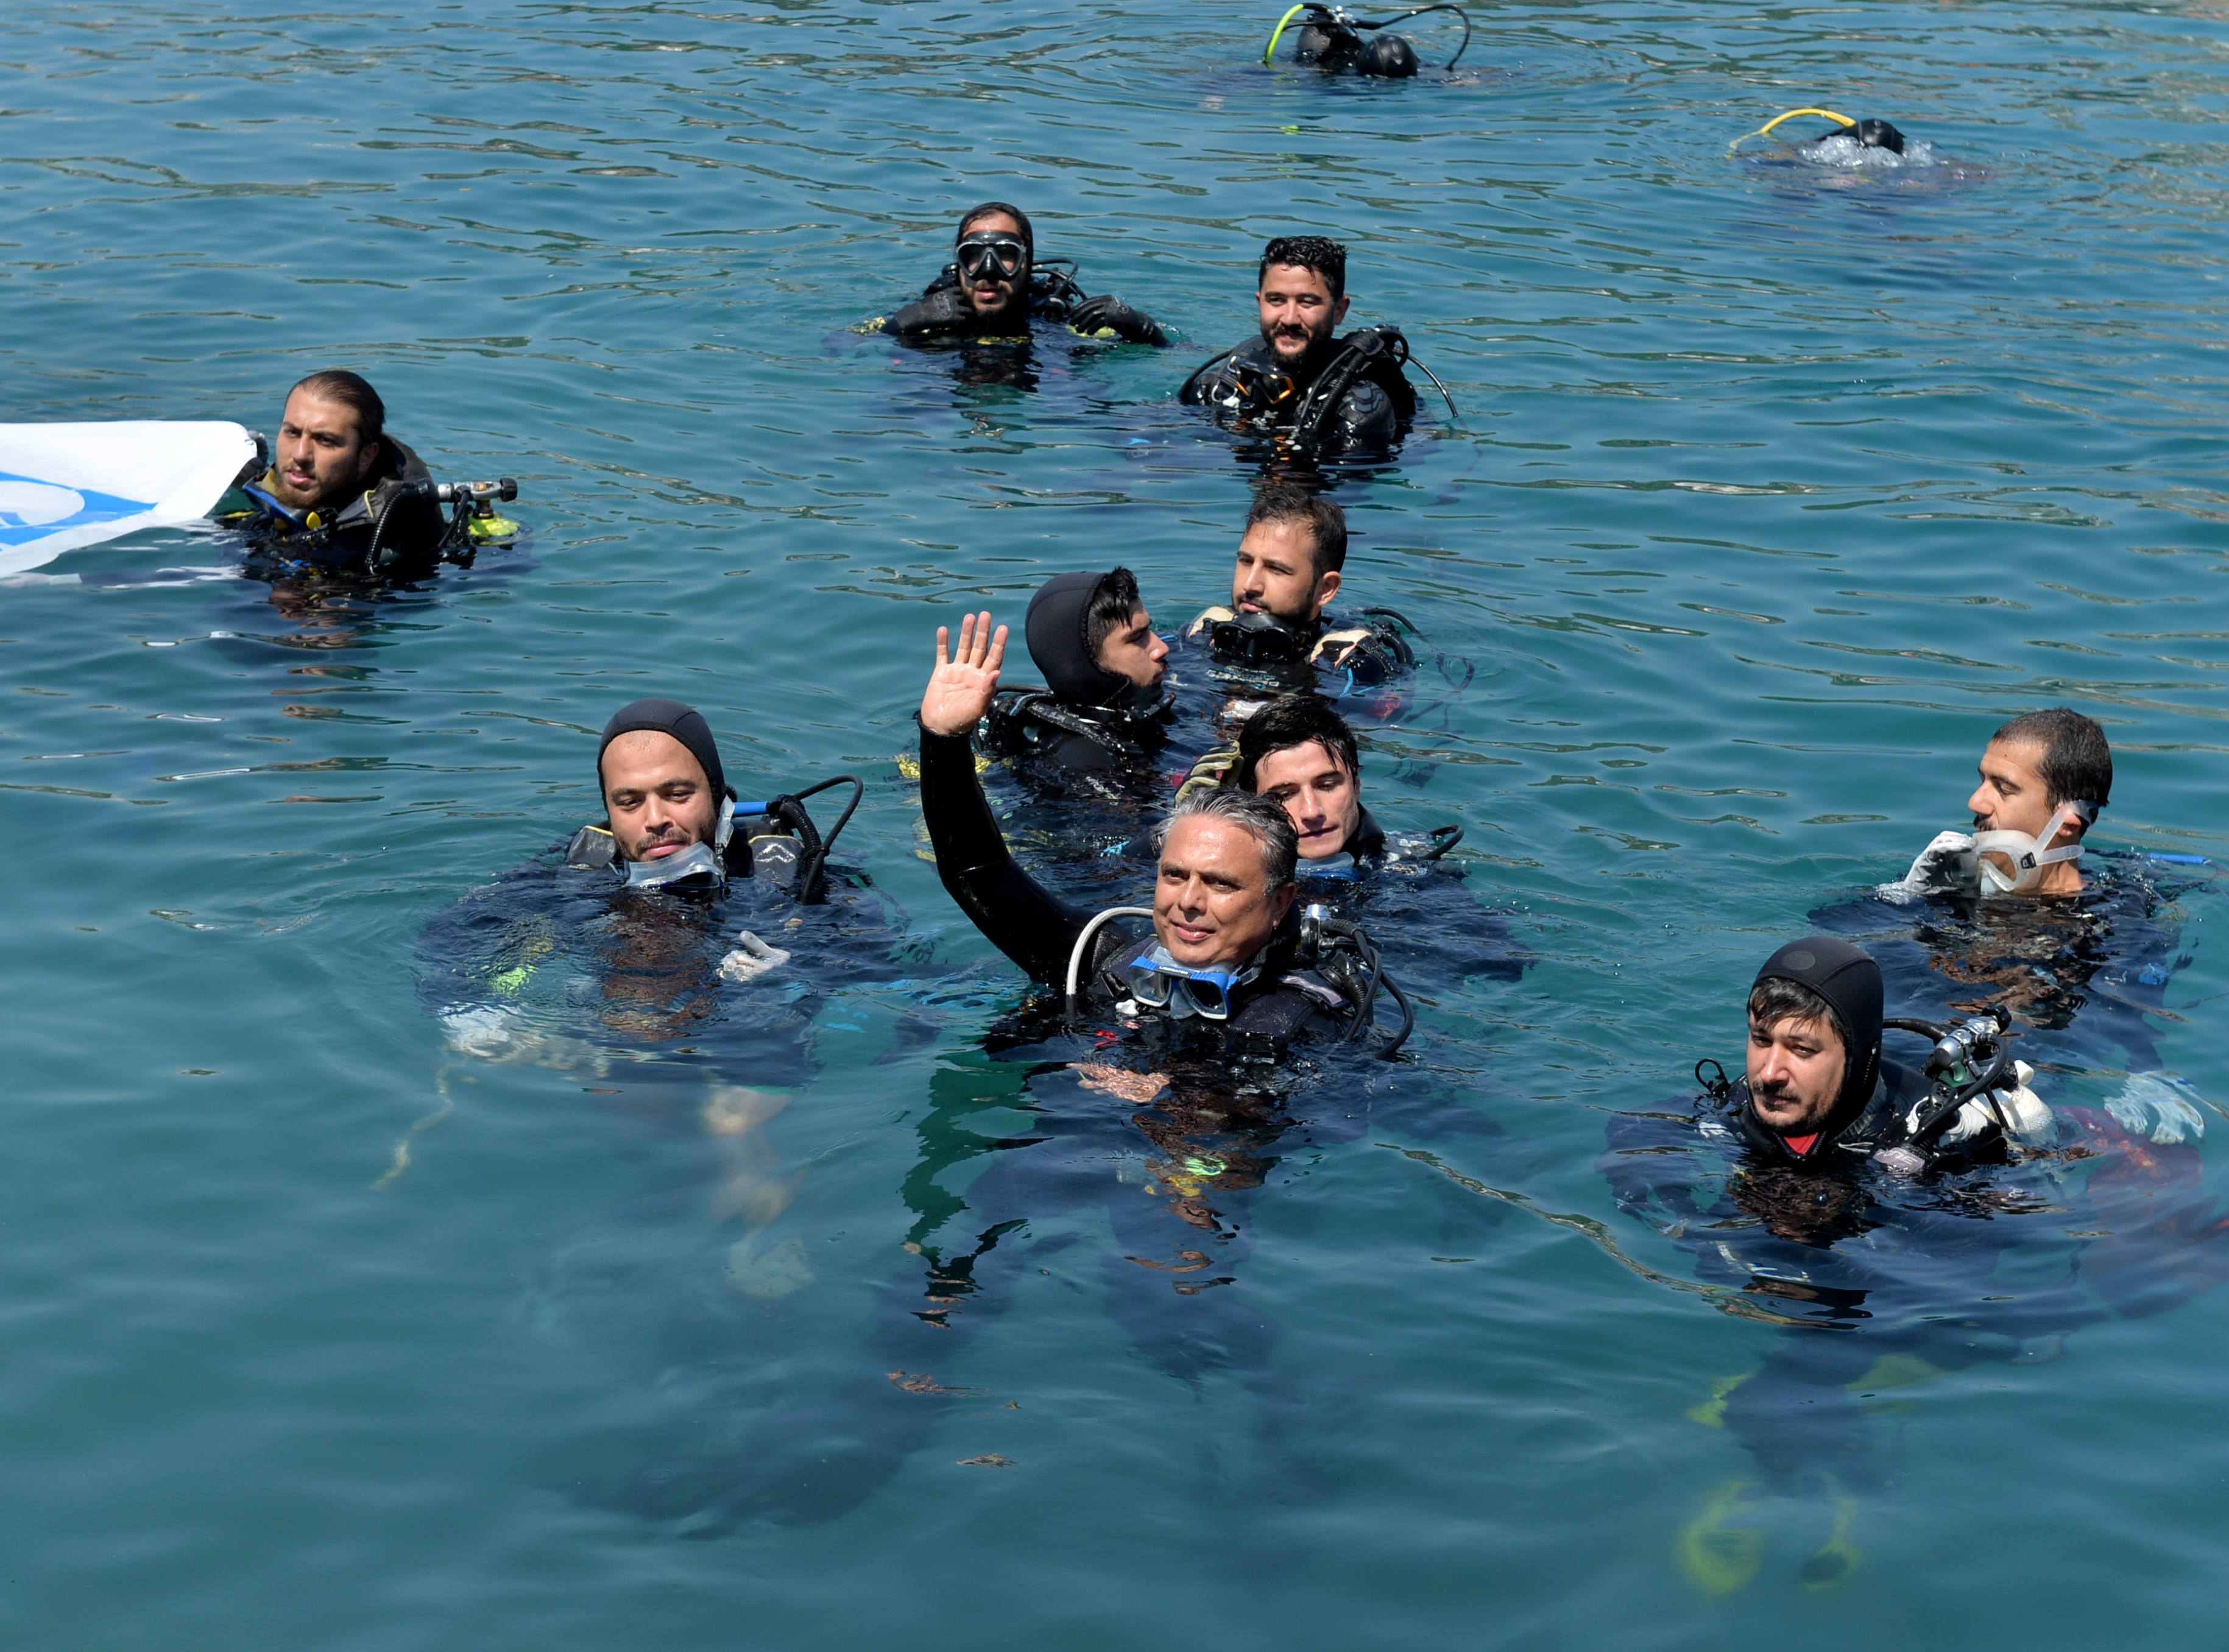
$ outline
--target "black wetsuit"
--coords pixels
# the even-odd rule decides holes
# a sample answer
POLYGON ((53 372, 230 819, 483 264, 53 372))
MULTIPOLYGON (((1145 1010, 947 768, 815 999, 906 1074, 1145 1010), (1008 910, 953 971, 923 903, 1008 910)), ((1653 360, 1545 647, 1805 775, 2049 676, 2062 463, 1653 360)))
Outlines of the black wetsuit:
POLYGON ((445 550, 459 549, 468 541, 443 513, 438 501, 419 489, 433 480, 426 465, 412 449, 389 434, 381 436, 381 454, 360 491, 331 509, 293 514, 270 493, 273 475, 240 479, 210 511, 214 520, 247 537, 251 562, 276 569, 307 569, 395 580, 421 579, 436 569, 445 550))
POLYGON ((1025 772, 1042 777, 1093 777, 1099 780, 1156 779, 1153 759, 1166 742, 1175 708, 1156 691, 1140 706, 1109 707, 1078 704, 1044 689, 1003 690, 978 730, 982 747, 986 753, 1014 761, 1025 772))
POLYGON ((1217 357, 1194 372, 1179 391, 1183 403, 1204 408, 1219 425, 1236 432, 1281 437, 1304 460, 1384 455, 1399 443, 1416 412, 1416 396, 1391 353, 1370 348, 1380 330, 1368 329, 1319 344, 1294 364, 1288 364, 1266 338, 1256 337, 1217 357), (1332 386, 1317 395, 1319 382, 1336 363, 1344 379, 1350 366, 1357 370, 1336 400, 1328 400, 1332 386))
POLYGON ((937 339, 967 340, 1025 336, 1033 319, 1080 330, 1087 337, 1107 334, 1127 342, 1165 346, 1169 341, 1162 329, 1147 316, 1113 298, 1086 296, 1070 272, 1057 263, 1033 265, 1028 290, 1019 309, 992 320, 980 319, 961 282, 956 265, 947 265, 918 298, 881 322, 882 331, 914 342, 937 339))

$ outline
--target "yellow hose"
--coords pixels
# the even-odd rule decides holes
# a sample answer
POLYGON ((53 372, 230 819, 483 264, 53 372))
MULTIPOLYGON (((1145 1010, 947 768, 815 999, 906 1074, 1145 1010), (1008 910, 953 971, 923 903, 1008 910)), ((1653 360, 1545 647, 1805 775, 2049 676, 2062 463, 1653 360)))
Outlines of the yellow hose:
POLYGON ((1802 116, 1821 116, 1835 121, 1845 128, 1853 128, 1859 124, 1856 120, 1830 110, 1813 106, 1786 111, 1774 118, 1755 132, 1744 134, 1729 145, 1728 153, 1732 153, 1741 143, 1750 138, 1769 135, 1775 127, 1789 119, 1802 116))
POLYGON ((1266 66, 1270 62, 1275 47, 1285 28, 1298 13, 1307 9, 1310 0, 1301 0, 1301 3, 1294 4, 1284 13, 1273 30, 1263 55, 1263 61, 1266 66))

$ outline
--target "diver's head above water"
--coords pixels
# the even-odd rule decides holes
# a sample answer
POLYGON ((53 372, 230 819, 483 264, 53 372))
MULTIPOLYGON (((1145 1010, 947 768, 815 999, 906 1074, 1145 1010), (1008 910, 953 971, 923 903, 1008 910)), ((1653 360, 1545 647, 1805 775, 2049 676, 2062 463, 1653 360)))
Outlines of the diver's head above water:
POLYGON ((1261 259, 1257 284, 1257 302, 1262 337, 1288 370, 1327 350, 1350 305, 1345 289, 1346 248, 1340 243, 1320 235, 1279 236, 1267 243, 1261 259))
POLYGON ((2084 886, 2078 860, 2085 831, 2110 798, 2112 757, 2104 730, 2095 721, 2069 708, 2059 707, 2022 714, 1995 731, 1978 765, 1980 783, 1969 799, 1981 876, 1989 893, 2078 894, 2084 886))
POLYGON ((1137 704, 1151 698, 1163 681, 1168 647, 1154 633, 1133 573, 1120 567, 1106 572, 1080 572, 1054 576, 1034 594, 1026 614, 1025 635, 1030 655, 1056 697, 1079 706, 1106 707, 1137 704))
POLYGON ((1275 481, 1260 489, 1249 511, 1234 572, 1230 606, 1237 614, 1264 613, 1294 631, 1307 635, 1316 630, 1323 611, 1340 589, 1348 537, 1345 514, 1337 504, 1290 481, 1275 481))
POLYGON ((1175 963, 1192 969, 1243 969, 1266 947, 1288 914, 1295 896, 1296 837, 1284 810, 1273 801, 1244 792, 1220 788, 1198 791, 1178 800, 1161 828, 1153 915, 1156 938, 1175 963))
POLYGON ((1853 1115, 1871 1096, 1879 1072, 1885 992, 1879 967, 1869 955, 1847 941, 1813 935, 1782 947, 1760 969, 1749 998, 1746 1073, 1750 1107, 1757 1118, 1802 1154, 1832 1121, 1853 1115))
POLYGON ((1033 231, 1029 219, 1019 209, 1002 202, 987 202, 971 209, 960 220, 955 237, 954 260, 960 286, 979 320, 1018 319, 1028 310, 1034 251, 1033 231))
POLYGON ((331 369, 313 374, 293 385, 285 402, 267 485, 273 498, 297 513, 329 509, 353 495, 380 466, 384 452, 384 404, 369 382, 353 372, 331 369))
POLYGON ((1279 697, 1256 710, 1240 729, 1234 779, 1240 788, 1273 800, 1283 808, 1296 833, 1298 857, 1309 861, 1328 859, 1347 851, 1362 821, 1358 743, 1348 724, 1328 704, 1311 693, 1279 697))
POLYGON ((605 726, 598 756, 599 782, 617 855, 625 863, 658 863, 701 845, 716 852, 729 795, 716 744, 703 715, 680 702, 664 698, 645 698, 623 708, 605 726))

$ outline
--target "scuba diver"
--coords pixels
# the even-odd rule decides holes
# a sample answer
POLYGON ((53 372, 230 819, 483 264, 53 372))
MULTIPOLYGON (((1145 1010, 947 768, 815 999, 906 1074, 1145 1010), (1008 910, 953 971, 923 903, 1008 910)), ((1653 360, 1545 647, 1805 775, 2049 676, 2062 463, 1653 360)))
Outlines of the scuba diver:
POLYGON ((863 795, 863 785, 848 775, 769 801, 740 804, 726 781, 716 742, 702 714, 675 700, 647 697, 621 709, 606 725, 598 754, 598 776, 607 814, 602 822, 581 827, 566 849, 566 865, 576 871, 610 870, 629 890, 718 890, 732 878, 755 878, 787 890, 801 902, 815 902, 825 893, 826 855, 863 795), (824 840, 802 806, 804 800, 846 781, 855 787, 852 800, 824 840))
MULTIPOLYGON (((1463 827, 1452 822, 1424 832, 1385 832, 1362 801, 1359 748, 1352 728, 1328 704, 1311 693, 1274 699, 1248 715, 1234 743, 1199 760, 1178 794, 1227 786, 1266 797, 1283 807, 1298 838, 1301 897, 1351 918, 1366 916, 1404 979, 1516 980, 1532 959, 1513 938, 1506 913, 1450 897, 1464 869, 1445 857, 1463 839, 1463 827)), ((1137 860, 1150 855, 1151 841, 1134 839, 1109 852, 1137 860)))
POLYGON ((1714 1594, 1741 1588, 1762 1564, 1772 1500, 1783 1527, 1809 1523, 1802 1504, 1827 1504, 1826 1538, 1799 1567, 1806 1587, 1836 1584, 1856 1565, 1856 1496, 1882 1485, 1866 1420, 1873 1396, 1990 1360, 2049 1360, 2068 1332, 2107 1318, 2145 1316, 2185 1302, 2219 1278, 2229 1251, 2211 1243, 2228 1225, 2201 1196, 2194 1144, 2163 1149, 2101 1114, 2042 1102, 2001 1012, 1945 1022, 1886 1016, 1883 974, 1866 952, 1835 936, 1813 935, 1782 946, 1758 972, 1747 1000, 1748 1052, 1738 1080, 1706 1058, 1695 1067, 1703 1093, 1688 1103, 1616 1115, 1599 1165, 1622 1209, 1693 1253, 1705 1292, 1722 1311, 1789 1330, 1757 1371, 1721 1380, 1690 1417, 1735 1436, 1763 1475, 1722 1488, 1680 1532, 1679 1554, 1690 1578, 1714 1594), (1884 1030, 1913 1033, 1932 1045, 1919 1071, 1885 1057, 1884 1030))
POLYGON ((1743 1079, 1703 1081, 1716 1122, 1764 1164, 1849 1168, 1870 1160, 1903 1176, 1970 1165, 2049 1133, 2052 1116, 2027 1086, 2033 1070, 2005 1055, 2002 1023, 1986 1037, 1975 1024, 1941 1037, 1925 1077, 1883 1056, 1883 1031, 1885 1024, 1883 977, 1878 963, 1860 948, 1821 935, 1780 948, 1760 970, 1750 994, 1748 1054, 1743 1079), (1959 1081, 1950 1089, 1929 1085, 1939 1069, 1959 1081), (1984 1061, 1977 1052, 1985 1044, 1993 1058, 1984 1061))
POLYGON ((1364 610, 1362 625, 1338 620, 1326 612, 1342 586, 1348 535, 1345 513, 1337 504, 1289 480, 1272 480, 1259 490, 1251 506, 1237 557, 1229 605, 1206 608, 1185 630, 1186 640, 1204 644, 1217 664, 1313 681, 1317 669, 1344 678, 1343 688, 1374 686, 1415 667, 1415 654, 1393 623, 1401 618, 1389 610, 1364 610))
POLYGON ((1072 260, 1037 260, 1031 221, 1018 208, 996 201, 974 207, 961 218, 955 235, 954 259, 923 292, 921 297, 879 323, 880 330, 909 341, 1027 337, 1036 318, 1060 324, 1081 337, 1164 346, 1171 341, 1153 319, 1110 295, 1086 296, 1077 283, 1072 260))
POLYGON ((1180 798, 1196 790, 1227 786, 1268 798, 1284 809, 1296 832, 1301 875, 1353 877, 1364 871, 1390 866, 1421 868, 1437 861, 1462 840, 1462 828, 1451 823, 1421 833, 1387 833, 1362 803, 1359 742, 1350 725, 1328 704, 1309 693, 1277 697, 1251 712, 1242 724, 1236 742, 1200 759, 1178 789, 1180 798))
MULTIPOLYGON (((428 984, 454 1049, 489 1059, 543 1061, 542 1051, 578 1057, 579 1038, 540 1025, 547 993, 561 991, 560 1017, 577 1009, 577 984, 560 987, 549 966, 570 951, 594 956, 604 1025, 633 1041, 671 1038, 724 1014, 720 982, 743 985, 770 975, 787 987, 802 972, 793 965, 796 947, 845 937, 839 957, 813 959, 815 984, 880 979, 884 968, 851 943, 863 931, 877 937, 878 959, 889 955, 890 918, 853 896, 868 886, 857 877, 838 880, 845 899, 831 903, 827 858, 864 789, 848 775, 764 801, 739 803, 727 780, 715 739, 703 715, 677 700, 646 697, 620 709, 604 727, 595 769, 605 818, 575 831, 555 865, 536 863, 470 897, 427 932, 434 961, 428 984), (804 805, 821 791, 848 782, 853 797, 824 837, 804 805), (744 910, 786 938, 787 951, 748 931, 729 937, 731 917, 744 910), (804 923, 805 909, 824 915, 804 923)), ((795 1042, 818 1003, 804 1000, 763 1006, 795 1042)), ((763 1057, 754 1070, 802 1073, 801 1051, 763 1057)))
POLYGON ((1002 690, 985 714, 978 736, 985 751, 1018 762, 1039 780, 1085 776, 1117 781, 1152 778, 1151 756, 1163 745, 1173 712, 1163 686, 1168 646, 1154 632, 1134 574, 1120 566, 1105 573, 1079 572, 1053 576, 1031 598, 1025 624, 1027 647, 1046 687, 1002 690))
POLYGON ((2177 899, 2194 884, 2170 877, 2170 868, 2195 863, 2195 856, 2090 852, 2084 839, 2109 800, 2114 775, 2110 748, 2100 725, 2072 708, 2054 707, 2018 716, 1995 730, 1978 764, 1980 782, 1967 802, 1975 830, 1938 833, 1899 880, 1813 913, 1814 922, 1873 949, 1902 996, 1924 1000, 1949 987, 1963 993, 1962 1009, 1999 1008, 2022 1026, 2025 1047, 2068 1070, 2126 1077, 2108 1106, 2126 1126, 2162 1144, 2203 1135, 2203 1104, 2185 1081, 2164 1068, 2154 1022, 2164 1015, 2168 981, 2182 966, 2177 899))
POLYGON ((1288 456, 1306 465, 1345 455, 1378 459, 1391 454, 1416 412, 1416 398, 1402 370, 1412 358, 1399 329, 1382 325, 1337 336, 1352 301, 1346 292, 1346 247, 1321 235, 1274 238, 1263 249, 1257 278, 1259 336, 1210 360, 1186 379, 1179 395, 1184 404, 1205 408, 1218 424, 1237 433, 1269 436, 1273 456, 1288 456))
POLYGON ((516 525, 495 513, 495 501, 517 498, 517 484, 507 478, 494 483, 436 484, 420 456, 385 430, 385 405, 369 382, 353 372, 331 369, 305 377, 291 389, 283 408, 276 450, 266 468, 260 453, 210 511, 216 522, 247 537, 252 563, 284 572, 314 570, 405 581, 425 577, 443 560, 469 562, 479 542, 514 536, 516 525))
POLYGON ((1731 141, 1727 153, 1733 153, 1747 138, 1769 135, 1783 122, 1803 116, 1817 116, 1835 121, 1836 125, 1805 141, 1807 146, 1815 149, 1839 140, 1849 144, 1858 151, 1879 150, 1901 157, 1906 153, 1906 138, 1900 130, 1889 122, 1876 119, 1854 119, 1827 109, 1805 107, 1784 112, 1756 130, 1731 141))
POLYGON ((1368 77, 1397 79, 1415 77, 1421 60, 1414 44, 1404 35, 1389 32, 1392 24, 1437 12, 1452 12, 1462 26, 1462 41, 1442 67, 1452 70, 1470 42, 1470 27, 1466 12, 1453 4, 1427 4, 1377 21, 1356 17, 1343 6, 1316 3, 1314 0, 1302 0, 1282 14, 1263 52, 1264 65, 1270 62, 1281 35, 1296 16, 1307 13, 1295 35, 1294 60, 1331 74, 1349 72, 1368 77))
POLYGON ((968 737, 995 697, 1008 633, 986 614, 965 617, 955 653, 947 627, 939 627, 938 661, 920 706, 922 806, 941 882, 979 930, 1041 987, 1063 987, 1068 1006, 1116 1015, 1171 1037, 1170 1029, 1205 1030, 1245 1046, 1278 1048, 1312 1029, 1339 1028, 1343 1041, 1356 1041, 1371 1024, 1374 999, 1382 986, 1403 1010, 1403 1025, 1385 1053, 1393 1054, 1408 1035, 1411 1018, 1405 995, 1387 978, 1366 935, 1313 907, 1295 922, 1297 837, 1284 811, 1268 800, 1230 789, 1199 790, 1174 805, 1161 832, 1151 932, 1138 936, 1119 921, 1149 914, 1135 907, 1083 915, 1057 899, 1016 863, 979 784, 968 737))
MULTIPOLYGON (((768 1446, 742 1468, 707 1456, 707 1436, 768 1414, 826 1254, 806 1191, 807 1167, 780 1149, 779 1120, 818 1075, 818 1040, 832 1024, 855 1050, 862 1030, 847 1023, 922 960, 904 945, 903 917, 863 875, 825 864, 860 794, 823 835, 805 807, 822 786, 760 802, 738 802, 705 717, 677 700, 646 698, 622 708, 603 728, 595 770, 602 817, 564 846, 470 892, 429 922, 418 949, 421 999, 440 1020, 452 1058, 436 1082, 446 1112, 459 1066, 479 1083, 491 1067, 564 1074, 619 1130, 633 1189, 556 1244, 529 1286, 517 1318, 529 1336, 608 1348, 633 1393, 599 1392, 563 1480, 568 1495, 658 1520, 694 1513, 774 1465, 768 1446)), ((412 1137, 405 1136, 382 1186, 408 1170, 412 1137)), ((927 1026, 902 1020, 888 1056, 927 1026)))

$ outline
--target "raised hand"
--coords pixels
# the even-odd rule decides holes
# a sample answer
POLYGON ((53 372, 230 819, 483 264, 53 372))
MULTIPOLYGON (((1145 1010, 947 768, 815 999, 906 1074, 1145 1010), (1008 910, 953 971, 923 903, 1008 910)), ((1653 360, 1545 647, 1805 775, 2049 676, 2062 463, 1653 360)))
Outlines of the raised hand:
POLYGON ((990 613, 964 616, 957 651, 949 654, 949 630, 941 626, 937 633, 937 664, 925 691, 919 713, 922 727, 935 735, 953 736, 968 733, 987 710, 997 689, 1008 637, 1007 627, 999 626, 993 636, 990 613))

